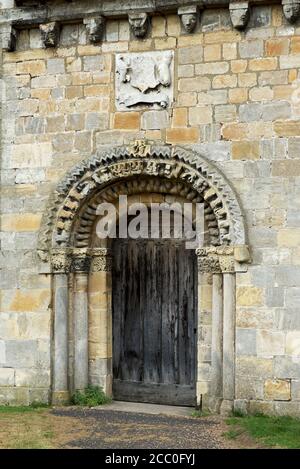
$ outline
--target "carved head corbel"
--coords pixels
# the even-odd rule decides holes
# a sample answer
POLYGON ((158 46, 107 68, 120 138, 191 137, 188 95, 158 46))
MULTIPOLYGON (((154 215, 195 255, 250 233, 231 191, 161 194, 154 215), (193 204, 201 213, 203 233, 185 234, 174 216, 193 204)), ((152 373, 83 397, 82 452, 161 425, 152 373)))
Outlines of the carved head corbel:
POLYGON ((286 19, 291 23, 295 23, 300 16, 300 0, 282 0, 283 12, 286 19))
POLYGON ((96 16, 98 17, 93 17, 85 18, 83 21, 84 25, 85 24, 89 40, 91 43, 95 43, 100 42, 102 38, 104 33, 105 25, 105 17, 101 16, 96 16))
POLYGON ((246 2, 235 1, 237 2, 232 2, 229 6, 230 16, 232 24, 235 28, 240 30, 244 29, 247 25, 249 20, 250 14, 250 9, 249 4, 246 0, 246 2))
POLYGON ((13 27, 11 24, 8 24, 1 28, 0 33, 0 38, 1 42, 0 46, 4 51, 11 52, 15 50, 16 46, 17 36, 17 32, 13 27))
POLYGON ((128 16, 130 28, 133 34, 136 38, 144 38, 148 30, 149 22, 148 14, 146 13, 129 13, 128 16))
POLYGON ((187 33, 192 33, 194 30, 196 26, 198 17, 198 9, 196 5, 192 6, 188 6, 180 7, 178 10, 178 14, 180 17, 182 25, 184 29, 187 33))
POLYGON ((60 33, 60 25, 59 23, 55 21, 56 22, 52 22, 44 24, 40 24, 39 28, 41 33, 41 39, 43 44, 45 48, 54 47, 58 45, 60 33))

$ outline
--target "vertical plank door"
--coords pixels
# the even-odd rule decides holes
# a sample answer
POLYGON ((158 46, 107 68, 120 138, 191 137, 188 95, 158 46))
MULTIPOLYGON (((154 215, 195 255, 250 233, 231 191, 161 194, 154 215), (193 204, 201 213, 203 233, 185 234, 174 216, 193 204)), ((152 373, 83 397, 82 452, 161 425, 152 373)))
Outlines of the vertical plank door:
POLYGON ((185 249, 185 240, 171 239, 116 239, 113 244, 113 394, 115 399, 140 402, 146 402, 177 405, 195 405, 196 350, 197 271, 195 251, 185 249))

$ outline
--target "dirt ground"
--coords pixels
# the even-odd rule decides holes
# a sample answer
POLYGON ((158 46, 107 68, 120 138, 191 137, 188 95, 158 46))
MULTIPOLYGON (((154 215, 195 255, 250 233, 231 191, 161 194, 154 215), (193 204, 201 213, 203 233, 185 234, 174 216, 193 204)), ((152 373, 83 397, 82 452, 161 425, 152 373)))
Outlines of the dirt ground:
POLYGON ((225 437, 224 433, 228 431, 228 427, 219 416, 196 417, 176 417, 165 415, 152 415, 140 413, 132 413, 93 408, 95 409, 68 407, 62 408, 35 410, 21 413, 15 412, 4 413, 0 414, 0 448, 76 448, 80 449, 89 448, 98 448, 113 449, 128 448, 161 449, 165 448, 188 449, 205 448, 212 449, 235 448, 255 448, 260 447, 245 435, 234 441, 225 437))

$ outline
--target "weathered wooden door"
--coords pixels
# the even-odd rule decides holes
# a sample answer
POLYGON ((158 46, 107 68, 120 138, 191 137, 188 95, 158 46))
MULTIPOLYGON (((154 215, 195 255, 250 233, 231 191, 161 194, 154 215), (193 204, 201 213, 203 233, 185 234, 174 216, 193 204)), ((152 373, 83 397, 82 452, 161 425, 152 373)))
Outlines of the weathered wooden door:
POLYGON ((147 402, 180 405, 195 405, 196 345, 196 328, 197 274, 195 254, 193 250, 186 250, 184 241, 172 239, 124 240, 116 239, 113 244, 113 394, 115 399, 140 402, 147 402))

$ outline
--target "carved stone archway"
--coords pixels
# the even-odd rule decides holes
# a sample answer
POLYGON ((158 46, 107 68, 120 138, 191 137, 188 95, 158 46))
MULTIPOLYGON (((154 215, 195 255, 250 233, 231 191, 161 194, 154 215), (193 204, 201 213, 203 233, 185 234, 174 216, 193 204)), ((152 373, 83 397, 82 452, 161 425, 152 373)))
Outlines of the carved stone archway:
MULTIPOLYGON (((96 155, 74 167, 59 184, 51 197, 41 225, 38 251, 43 263, 43 271, 53 274, 53 363, 52 376, 53 402, 60 402, 69 398, 69 393, 76 389, 83 389, 88 383, 101 385, 107 393, 111 394, 111 254, 109 248, 92 246, 93 228, 97 217, 96 209, 100 201, 107 200, 114 201, 119 194, 157 193, 168 194, 190 201, 203 201, 209 236, 207 246, 196 249, 198 260, 198 291, 203 293, 202 285, 206 283, 212 283, 212 329, 211 352, 209 359, 198 354, 197 402, 212 407, 225 411, 231 409, 234 401, 235 321, 235 271, 245 271, 249 256, 246 240, 244 219, 238 199, 226 178, 210 161, 198 154, 180 147, 150 145, 144 142, 137 142, 133 145, 98 151, 96 155), (206 376, 208 362, 210 369, 210 377, 206 376)), ((198 331, 201 331, 203 312, 200 305, 198 313, 198 331)))

